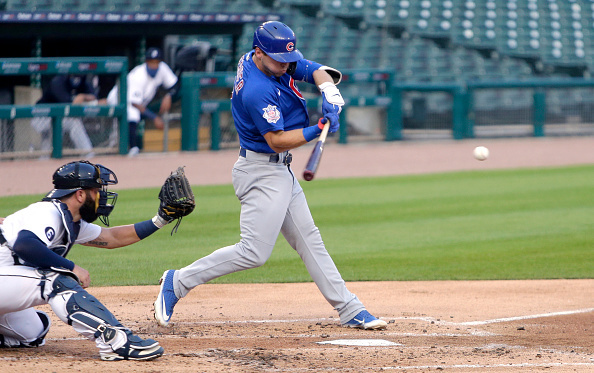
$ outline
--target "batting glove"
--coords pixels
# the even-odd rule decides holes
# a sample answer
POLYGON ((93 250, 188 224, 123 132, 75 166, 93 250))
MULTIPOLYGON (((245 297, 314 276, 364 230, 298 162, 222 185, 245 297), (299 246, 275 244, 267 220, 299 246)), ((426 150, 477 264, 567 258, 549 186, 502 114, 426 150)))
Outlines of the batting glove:
POLYGON ((329 82, 325 82, 318 86, 318 87, 322 94, 323 100, 322 107, 322 111, 324 115, 331 113, 338 114, 340 113, 345 102, 338 89, 334 84, 329 82))
POLYGON ((322 119, 318 122, 318 126, 322 129, 327 120, 330 120, 330 127, 328 131, 329 133, 333 133, 337 132, 340 127, 339 118, 338 114, 333 113, 329 113, 325 115, 323 119, 322 119))

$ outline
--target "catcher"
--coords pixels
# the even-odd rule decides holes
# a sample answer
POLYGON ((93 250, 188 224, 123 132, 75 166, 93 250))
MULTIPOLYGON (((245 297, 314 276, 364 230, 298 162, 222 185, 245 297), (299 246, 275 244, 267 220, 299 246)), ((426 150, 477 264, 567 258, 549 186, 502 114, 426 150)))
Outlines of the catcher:
POLYGON ((117 184, 117 178, 114 172, 104 166, 86 161, 78 161, 66 164, 57 169, 53 175, 54 188, 41 200, 0 220, 0 347, 6 348, 43 346, 51 325, 49 315, 33 307, 43 304, 49 304, 56 316, 87 338, 95 342, 102 360, 150 360, 161 356, 164 350, 155 339, 142 339, 120 323, 100 301, 85 290, 90 284, 90 272, 65 258, 74 244, 111 249, 130 245, 147 237, 165 225, 190 213, 193 209, 193 195, 181 168, 166 180, 160 194, 161 204, 155 217, 135 224, 110 227, 108 218, 115 204, 118 193, 107 191, 107 186, 117 184), (170 195, 180 196, 181 191, 185 193, 181 199, 183 208, 177 209, 177 200, 168 200, 170 195), (93 223, 98 217, 107 227, 102 227, 93 223))

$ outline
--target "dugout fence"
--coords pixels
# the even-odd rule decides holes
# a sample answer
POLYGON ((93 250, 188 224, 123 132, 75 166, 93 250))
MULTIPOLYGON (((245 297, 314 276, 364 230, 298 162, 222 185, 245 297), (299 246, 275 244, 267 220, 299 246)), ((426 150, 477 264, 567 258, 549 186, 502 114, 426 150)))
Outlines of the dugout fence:
MULTIPOLYGON (((578 78, 545 78, 516 81, 466 81, 443 83, 404 83, 399 81, 393 71, 362 69, 345 71, 340 88, 346 103, 340 116, 341 128, 329 141, 344 143, 360 141, 381 141, 539 136, 594 136, 594 81, 578 78)), ((127 60, 123 57, 106 57, 102 58, 44 58, 0 60, 0 77, 13 75, 100 74, 115 74, 119 79, 120 104, 112 106, 103 105, 97 106, 64 104, 40 105, 0 104, 0 160, 45 155, 38 151, 31 151, 30 142, 26 137, 31 131, 31 119, 41 117, 51 117, 51 133, 52 149, 47 155, 55 158, 78 153, 66 147, 62 129, 64 121, 69 118, 78 118, 99 123, 96 135, 103 138, 115 134, 115 142, 104 148, 94 148, 99 152, 126 154, 128 142, 128 124, 126 118, 126 88, 127 60)), ((205 149, 215 150, 238 147, 238 140, 230 112, 230 97, 235 77, 234 73, 184 72, 181 77, 181 95, 180 112, 172 113, 172 118, 180 121, 180 128, 175 128, 175 137, 167 131, 155 131, 155 140, 158 144, 163 139, 163 151, 167 151, 168 137, 180 142, 171 150, 194 151, 205 149)), ((313 123, 321 114, 321 98, 314 85, 302 84, 301 88, 313 123)))
MULTIPOLYGON (((119 103, 115 105, 34 104, 36 97, 30 97, 27 104, 19 104, 16 92, 12 100, 7 97, 0 103, 0 159, 6 159, 50 156, 54 158, 62 158, 65 152, 65 140, 69 141, 63 132, 64 126, 72 126, 73 120, 77 119, 84 124, 85 130, 92 143, 92 152, 105 152, 126 154, 128 150, 128 127, 126 105, 128 62, 126 57, 77 57, 73 58, 22 58, 0 59, 0 79, 17 75, 28 75, 34 80, 39 80, 41 76, 47 76, 67 74, 86 75, 91 76, 103 74, 117 75, 119 87, 119 103), (49 131, 37 133, 32 128, 32 120, 40 118, 49 118, 49 131), (50 150, 38 149, 37 145, 43 140, 52 142, 50 150)), ((66 151, 72 155, 83 155, 80 150, 72 148, 66 151)), ((41 94, 39 89, 37 95, 41 94)))
MULTIPOLYGON (((231 108, 230 101, 231 92, 236 74, 223 73, 184 72, 182 76, 182 97, 181 112, 182 150, 193 151, 204 148, 215 149, 238 147, 238 140, 230 113, 231 108)), ((399 105, 392 105, 394 73, 386 70, 355 70, 343 72, 341 87, 346 104, 340 115, 341 126, 334 141, 341 143, 345 143, 357 136, 375 140, 399 140, 401 131, 397 126, 399 122, 397 119, 401 114, 399 105)), ((302 84, 300 88, 306 102, 312 124, 321 116, 321 97, 313 85, 302 84)))
MULTIPOLYGON (((345 71, 340 88, 346 103, 340 117, 341 127, 335 141, 345 143, 355 140, 376 141, 452 139, 540 136, 594 136, 594 81, 580 78, 538 78, 520 81, 466 81, 443 83, 400 83, 392 71, 353 70, 345 71), (375 130, 362 134, 359 128, 367 125, 375 130), (362 113, 353 114, 358 109, 363 109, 362 113), (376 122, 375 126, 364 122, 376 122)), ((238 146, 237 137, 229 114, 231 89, 235 75, 226 73, 183 73, 182 78, 182 150, 197 150, 204 147, 214 150, 238 146), (212 89, 223 89, 225 99, 214 99, 207 92, 212 89)), ((317 92, 304 92, 311 119, 320 114, 321 100, 317 92)))

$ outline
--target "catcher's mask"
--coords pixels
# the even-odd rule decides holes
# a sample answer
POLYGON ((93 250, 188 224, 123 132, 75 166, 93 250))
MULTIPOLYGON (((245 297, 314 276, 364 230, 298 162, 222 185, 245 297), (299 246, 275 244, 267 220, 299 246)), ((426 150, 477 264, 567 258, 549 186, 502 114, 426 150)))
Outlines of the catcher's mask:
POLYGON ((44 201, 54 199, 58 199, 69 195, 79 190, 83 189, 100 188, 99 194, 96 205, 96 212, 99 216, 100 221, 109 227, 109 221, 108 217, 115 205, 117 198, 117 193, 107 191, 107 185, 114 185, 118 183, 117 177, 113 171, 99 164, 94 164, 84 160, 64 164, 53 173, 53 181, 54 189, 49 192, 43 199, 44 201))

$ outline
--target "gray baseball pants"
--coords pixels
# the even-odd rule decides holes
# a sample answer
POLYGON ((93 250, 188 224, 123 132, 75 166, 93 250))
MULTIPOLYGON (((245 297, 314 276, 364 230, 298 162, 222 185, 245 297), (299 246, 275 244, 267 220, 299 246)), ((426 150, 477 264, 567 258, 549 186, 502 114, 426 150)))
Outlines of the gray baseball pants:
POLYGON ((319 231, 315 225, 302 189, 297 179, 284 161, 287 153, 281 153, 277 162, 271 162, 269 154, 258 153, 247 151, 245 157, 240 156, 232 171, 232 179, 236 195, 241 203, 241 213, 240 217, 241 239, 239 243, 219 249, 176 272, 173 281, 175 293, 178 298, 184 297, 194 287, 224 275, 264 265, 270 256, 280 232, 301 257, 310 275, 325 298, 337 311, 343 324, 349 321, 365 308, 356 296, 348 290, 339 272, 325 247, 319 231))

